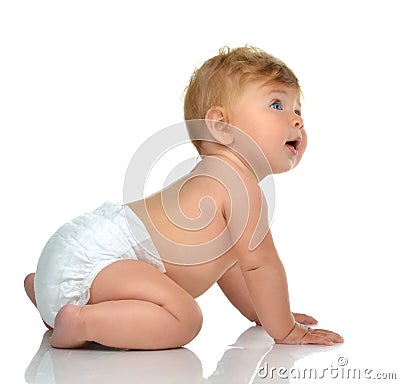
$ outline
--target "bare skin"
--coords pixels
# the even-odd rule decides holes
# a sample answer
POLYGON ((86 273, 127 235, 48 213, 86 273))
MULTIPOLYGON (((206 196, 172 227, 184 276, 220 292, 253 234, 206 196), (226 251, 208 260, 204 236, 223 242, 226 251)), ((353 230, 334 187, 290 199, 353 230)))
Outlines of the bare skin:
MULTIPOLYGON (((317 324, 312 316, 291 313, 285 271, 274 245, 271 232, 266 229, 253 248, 254 235, 259 231, 259 222, 265 222, 267 210, 258 182, 265 174, 254 174, 258 164, 253 167, 225 145, 239 140, 230 130, 211 127, 212 134, 219 143, 208 143, 205 149, 207 156, 188 176, 147 199, 127 204, 143 221, 165 265, 166 273, 162 273, 155 268, 140 261, 124 260, 113 263, 97 275, 90 289, 90 301, 83 307, 68 305, 61 309, 56 318, 51 343, 55 348, 79 348, 87 341, 95 341, 106 346, 137 349, 160 349, 180 347, 191 341, 200 332, 202 315, 195 299, 217 281, 227 297, 244 316, 262 326, 279 344, 320 344, 331 345, 336 342, 343 342, 343 338, 334 332, 306 327, 301 324, 317 324)), ((268 159, 272 159, 272 172, 284 172, 294 167, 300 160, 305 148, 306 137, 298 110, 298 92, 291 89, 268 90, 249 87, 229 114, 222 108, 212 108, 205 118, 214 121, 220 120, 240 127, 258 143, 268 159), (290 107, 284 114, 275 106, 264 115, 264 99, 275 100, 277 93, 290 107), (273 120, 273 127, 283 127, 273 138, 268 130, 255 129, 254 120, 262 127, 273 120), (284 142, 298 136, 303 138, 297 149, 289 148, 284 142)), ((28 277, 25 286, 29 297, 34 303, 33 278, 28 277)))

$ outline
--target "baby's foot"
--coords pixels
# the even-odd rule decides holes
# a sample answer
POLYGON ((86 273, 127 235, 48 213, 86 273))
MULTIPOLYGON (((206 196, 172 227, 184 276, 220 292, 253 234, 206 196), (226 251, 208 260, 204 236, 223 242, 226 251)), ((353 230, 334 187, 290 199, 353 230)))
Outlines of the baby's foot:
POLYGON ((68 304, 60 309, 55 319, 55 323, 53 332, 50 338, 50 344, 56 348, 78 348, 82 346, 86 343, 86 340, 81 336, 83 332, 83 325, 81 313, 82 311, 82 307, 68 304))
MULTIPOLYGON (((37 306, 34 289, 34 283, 35 273, 31 273, 25 277, 24 284, 24 286, 26 293, 28 297, 35 306, 36 308, 37 306)), ((50 327, 42 318, 43 322, 48 329, 52 330, 54 328, 50 327)))
POLYGON ((28 297, 35 306, 36 306, 36 302, 34 290, 34 283, 35 273, 31 273, 25 277, 24 283, 24 287, 27 295, 28 297))

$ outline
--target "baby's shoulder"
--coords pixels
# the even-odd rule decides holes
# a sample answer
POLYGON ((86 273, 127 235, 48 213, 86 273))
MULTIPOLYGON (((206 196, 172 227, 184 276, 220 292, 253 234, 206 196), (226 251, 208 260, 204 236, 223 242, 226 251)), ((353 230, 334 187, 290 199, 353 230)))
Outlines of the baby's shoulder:
POLYGON ((202 161, 188 176, 186 180, 186 190, 191 194, 199 198, 207 196, 211 197, 217 206, 221 206, 224 211, 229 215, 233 208, 238 208, 246 206, 248 210, 250 202, 254 203, 260 200, 261 194, 259 185, 255 176, 250 170, 244 169, 226 161, 216 158, 210 158, 205 161, 202 161))
POLYGON ((210 173, 198 172, 192 172, 182 180, 179 195, 183 198, 189 199, 195 203, 201 203, 201 200, 205 198, 211 198, 214 202, 215 205, 219 206, 223 204, 229 194, 227 190, 224 182, 219 176, 211 172, 210 173))

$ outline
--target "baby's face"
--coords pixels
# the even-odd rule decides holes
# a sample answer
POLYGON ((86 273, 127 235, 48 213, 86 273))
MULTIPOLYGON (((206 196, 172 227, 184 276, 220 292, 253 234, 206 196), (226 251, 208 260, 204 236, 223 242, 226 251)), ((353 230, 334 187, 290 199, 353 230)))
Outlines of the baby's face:
POLYGON ((251 137, 263 151, 269 162, 273 173, 279 173, 287 171, 296 166, 300 160, 306 147, 306 136, 301 115, 300 94, 298 89, 279 84, 263 85, 258 82, 253 82, 248 84, 238 96, 229 111, 229 124, 237 127, 251 137))

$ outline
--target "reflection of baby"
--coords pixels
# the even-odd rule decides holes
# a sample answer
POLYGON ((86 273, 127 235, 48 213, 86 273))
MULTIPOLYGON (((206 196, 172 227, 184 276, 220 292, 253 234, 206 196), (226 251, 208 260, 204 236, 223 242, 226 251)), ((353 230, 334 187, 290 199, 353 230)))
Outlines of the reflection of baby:
MULTIPOLYGON (((181 348, 170 350, 148 351, 124 351, 106 348, 94 343, 88 343, 84 350, 79 349, 72 353, 68 350, 51 348, 49 344, 50 331, 45 332, 41 345, 26 370, 25 379, 27 383, 69 383, 78 382, 82 384, 95 382, 97 384, 114 382, 119 383, 162 383, 166 381, 176 384, 217 384, 262 383, 269 382, 290 383, 289 379, 285 379, 297 360, 316 352, 327 351, 323 346, 314 346, 307 348, 295 345, 273 345, 272 339, 259 327, 252 326, 240 335, 237 341, 226 349, 211 376, 206 379, 202 363, 194 352, 186 348, 181 348)), ((296 377, 297 371, 293 371, 292 377, 296 377)))
POLYGON ((147 351, 135 351, 115 350, 111 348, 105 348, 93 343, 87 344, 86 349, 76 349, 73 354, 69 350, 52 348, 49 344, 49 335, 52 331, 47 331, 37 352, 30 363, 25 372, 25 382, 35 384, 47 384, 51 383, 64 384, 78 383, 83 384, 107 384, 111 383, 126 384, 138 383, 155 384, 167 382, 177 384, 199 384, 204 383, 202 365, 198 357, 190 349, 182 348, 169 350, 147 351))
POLYGON ((247 318, 261 325, 279 344, 331 344, 343 341, 342 337, 330 331, 309 328, 303 324, 317 323, 311 316, 291 313, 285 272, 274 245, 267 223, 267 205, 258 183, 269 174, 288 171, 298 164, 306 147, 306 136, 301 115, 300 90, 297 78, 284 63, 259 49, 245 47, 231 50, 225 48, 194 72, 185 95, 185 119, 194 121, 187 124, 189 135, 203 159, 189 174, 152 196, 123 205, 107 202, 91 213, 77 217, 60 228, 47 243, 40 257, 36 274, 27 275, 25 285, 28 295, 37 306, 43 319, 53 330, 51 345, 60 348, 80 347, 87 341, 95 341, 106 346, 137 349, 161 349, 179 347, 191 341, 198 333, 202 324, 202 314, 195 300, 216 281, 230 301, 247 318))
MULTIPOLYGON (((323 346, 314 346, 307 348, 299 346, 273 345, 272 339, 259 327, 251 327, 240 335, 237 341, 227 348, 210 377, 205 378, 202 363, 193 351, 184 347, 165 351, 117 351, 112 348, 106 348, 94 343, 88 343, 86 349, 77 349, 72 353, 68 350, 51 348, 49 344, 49 335, 51 331, 45 332, 41 345, 27 368, 25 372, 25 379, 27 383, 70 383, 79 382, 80 384, 93 383, 97 384, 114 382, 119 383, 163 383, 168 377, 168 382, 176 384, 217 384, 262 383, 269 382, 290 383, 289 379, 285 379, 297 360, 316 352, 327 351, 323 346)), ((291 375, 296 378, 297 370, 291 375)))

